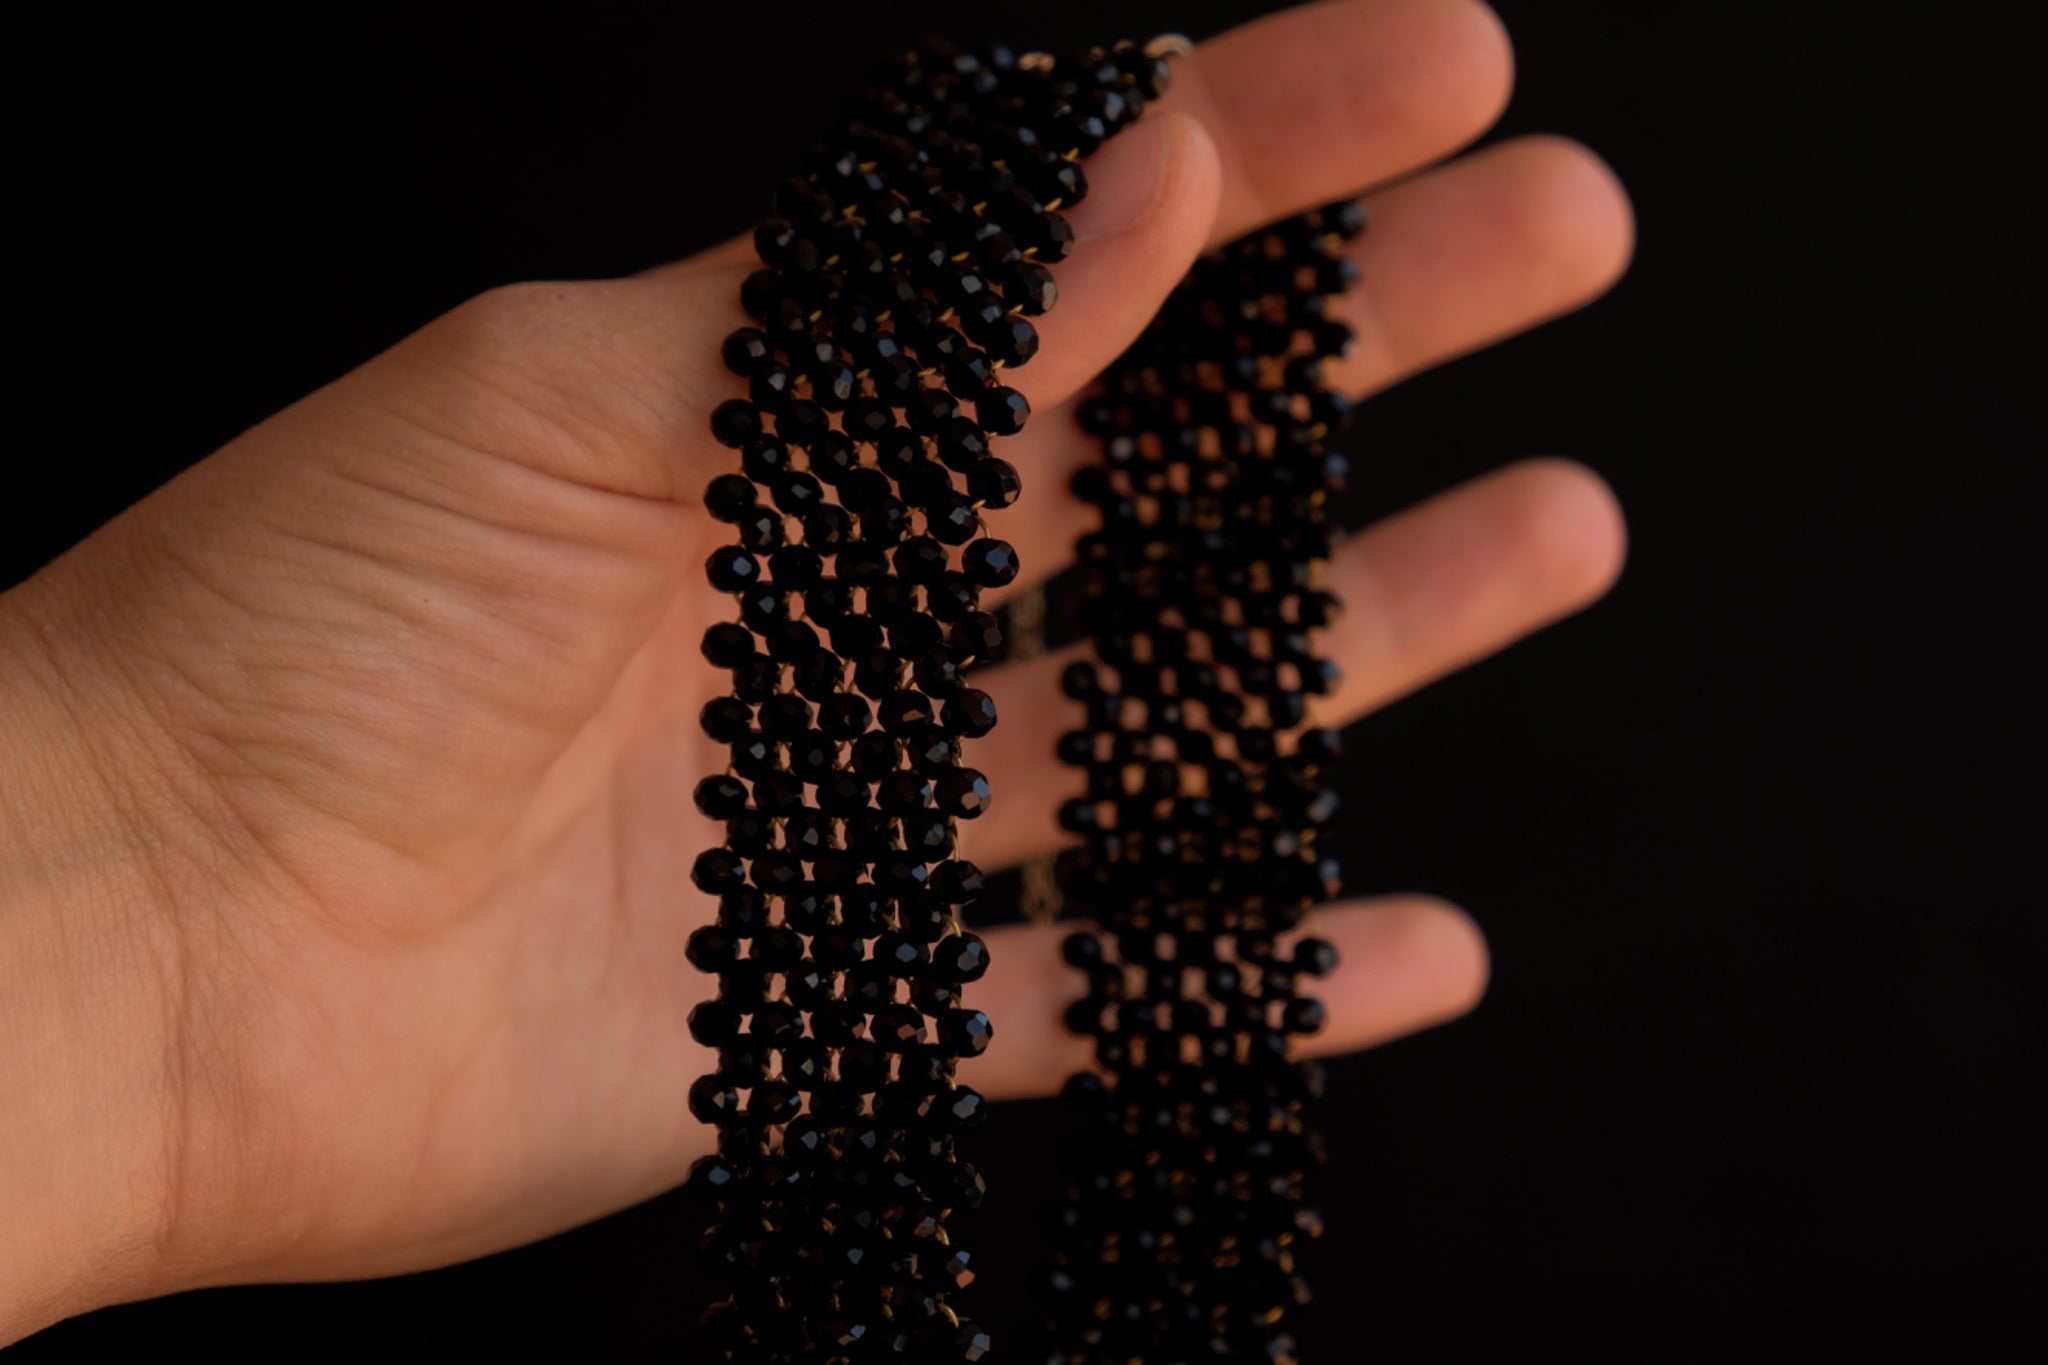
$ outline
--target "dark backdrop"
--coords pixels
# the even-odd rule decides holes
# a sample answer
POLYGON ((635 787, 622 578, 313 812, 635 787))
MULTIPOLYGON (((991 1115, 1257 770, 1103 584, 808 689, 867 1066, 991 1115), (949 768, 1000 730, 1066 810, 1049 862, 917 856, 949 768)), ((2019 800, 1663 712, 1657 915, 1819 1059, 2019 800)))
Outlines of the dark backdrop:
MULTIPOLYGON (((1633 520, 1633 558, 1618 592, 1594 611, 1358 726, 1349 797, 1352 886, 1440 890, 1476 912, 1496 951, 1492 995, 1471 1020, 1334 1067, 1322 1303, 1304 1326, 1311 1360, 1441 1360, 1546 1345, 1589 1359, 1824 1358, 1921 1341, 1950 1359, 2004 1358, 2041 1325, 2041 1138, 2021 1102, 2040 1082, 2038 808, 2023 690, 2039 688, 2013 645, 2039 617, 2020 590, 2038 549, 2016 474, 2042 448, 2028 384, 2000 374, 1991 330, 2021 317, 2020 241, 2040 239, 2001 162, 1997 20, 1956 6, 1507 1, 1522 77, 1503 130, 1576 134, 1611 159, 1637 198, 1642 248, 1630 278, 1593 310, 1373 400, 1353 437, 1359 522, 1530 451, 1577 454, 1613 481, 1633 520)), ((13 334, 31 353, 13 388, 12 483, 0 506, 0 583, 23 576, 173 471, 477 290, 520 277, 625 273, 744 227, 864 56, 930 31, 1053 44, 1103 37, 1100 6, 924 2, 886 6, 724 5, 713 37, 679 3, 564 7, 545 17, 314 6, 230 21, 184 7, 90 20, 20 49, 52 91, 17 131, 13 334)), ((440 1360, 527 1347, 625 1360, 689 1354, 690 1217, 672 1197, 482 1263, 371 1285, 218 1291, 105 1312, 49 1331, 10 1355, 24 1363, 110 1358, 177 1343, 225 1360, 440 1360)), ((966 1238, 991 1264, 974 1293, 991 1324, 1016 1322, 1043 1176, 1031 1142, 1043 1110, 1008 1108, 978 1144, 994 1193, 966 1238)), ((1116 33, 1216 32, 1259 5, 1154 0, 1116 6, 1116 33)))

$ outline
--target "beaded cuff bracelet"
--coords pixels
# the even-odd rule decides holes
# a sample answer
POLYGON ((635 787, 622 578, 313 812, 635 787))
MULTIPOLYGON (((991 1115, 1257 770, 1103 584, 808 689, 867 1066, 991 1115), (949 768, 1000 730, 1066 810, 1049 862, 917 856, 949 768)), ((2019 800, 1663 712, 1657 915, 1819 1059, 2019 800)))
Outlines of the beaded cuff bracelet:
MULTIPOLYGON (((984 879, 957 851, 955 822, 983 813, 991 786, 962 754, 997 718, 966 673, 1003 643, 980 592, 1015 580, 1018 558, 984 518, 1017 500, 1020 476, 993 448, 1029 415, 1007 372, 1031 359, 1072 235, 1060 213, 1087 193, 1080 161, 1166 92, 1178 39, 1052 56, 924 45, 864 86, 754 235, 762 262, 740 293, 751 318, 722 348, 749 393, 717 407, 711 428, 740 462, 706 489, 706 506, 737 533, 706 565, 713 588, 736 597, 738 616, 705 632, 703 654, 734 680, 701 719, 732 760, 695 793, 727 838, 697 859, 692 879, 720 902, 716 921, 691 935, 689 960, 720 980, 689 1026, 720 1061, 690 1089, 691 1110, 720 1134, 691 1181, 718 1209, 705 1251, 730 1292, 705 1318, 708 1340, 733 1361, 978 1361, 989 1339, 950 1302, 972 1273, 946 1219, 979 1201, 982 1179, 954 1148, 986 1107, 954 1070, 989 1044, 991 1024, 962 997, 987 966, 985 945, 959 921, 984 879)), ((1312 580, 1328 549, 1323 505, 1342 463, 1322 450, 1345 405, 1321 386, 1321 363, 1348 335, 1323 309, 1349 268, 1333 246, 1361 226, 1349 204, 1264 230, 1199 265, 1085 410, 1105 458, 1076 485, 1102 521, 1079 545, 1100 666, 1075 665, 1065 680, 1089 718, 1059 749, 1087 774, 1087 794, 1060 815, 1087 843, 1062 861, 1070 910, 1101 927, 1068 943, 1090 986, 1069 1022, 1094 1036, 1100 1068, 1068 1088, 1088 1127, 1054 1284, 1054 1358, 1071 1361, 1287 1358, 1279 1314, 1300 1296, 1292 1248, 1314 1225, 1299 1188, 1314 1147, 1301 1112, 1311 1078, 1291 1062, 1288 1040, 1320 1017, 1294 980, 1331 965, 1327 944, 1277 945, 1336 875, 1314 833, 1329 814, 1333 734, 1301 730, 1306 697, 1330 685, 1308 639, 1333 606, 1312 580)))

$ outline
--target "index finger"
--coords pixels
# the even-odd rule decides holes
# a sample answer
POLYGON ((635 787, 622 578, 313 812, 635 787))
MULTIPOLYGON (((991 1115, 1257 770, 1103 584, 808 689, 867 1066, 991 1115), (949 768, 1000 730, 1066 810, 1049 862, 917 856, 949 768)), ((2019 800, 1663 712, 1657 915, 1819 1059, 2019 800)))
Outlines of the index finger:
MULTIPOLYGON (((1499 115, 1512 88, 1512 55, 1506 32, 1490 8, 1476 0, 1331 0, 1275 14, 1224 32, 1173 63, 1174 83, 1158 107, 1188 113, 1203 125, 1218 148, 1222 171, 1221 201, 1208 245, 1219 246, 1263 224, 1404 175, 1443 158, 1480 135, 1499 115)), ((752 240, 740 236, 668 269, 686 270, 751 261, 752 240)))
POLYGON ((1504 28, 1480 0, 1335 0, 1288 11, 1233 29, 1200 46, 1175 69, 1175 85, 1164 102, 1200 120, 1218 147, 1224 181, 1211 246, 1221 245, 1267 223, 1404 175, 1441 159, 1486 131, 1504 107, 1512 86, 1512 54, 1504 28))

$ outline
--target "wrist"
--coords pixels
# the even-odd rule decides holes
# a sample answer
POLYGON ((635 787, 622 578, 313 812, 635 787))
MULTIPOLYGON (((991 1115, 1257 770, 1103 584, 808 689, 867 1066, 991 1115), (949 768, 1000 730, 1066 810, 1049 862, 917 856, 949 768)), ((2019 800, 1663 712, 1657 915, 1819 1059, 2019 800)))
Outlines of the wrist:
POLYGON ((147 785, 112 764, 122 727, 111 693, 64 643, 42 582, 0 597, 0 896, 0 1121, 0 1344, 82 1311, 155 1293, 176 1162, 172 993, 177 976, 175 942, 155 890, 137 809, 147 785))

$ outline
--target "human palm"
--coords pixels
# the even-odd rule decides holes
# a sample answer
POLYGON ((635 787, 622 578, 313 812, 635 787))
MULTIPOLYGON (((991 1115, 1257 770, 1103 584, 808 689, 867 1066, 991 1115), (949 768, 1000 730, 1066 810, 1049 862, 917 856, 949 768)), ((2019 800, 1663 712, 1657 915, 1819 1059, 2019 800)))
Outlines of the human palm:
MULTIPOLYGON (((0 666, 14 704, 0 728, 0 994, 26 1005, 0 1083, 39 1100, 0 1111, 0 1175, 28 1233, 0 1240, 0 1340, 89 1305, 205 1283, 360 1276, 441 1264, 532 1239, 668 1188, 710 1144, 684 1096, 711 1061, 684 1021, 711 983, 684 962, 683 942, 713 911, 687 872, 720 832, 691 806, 693 782, 726 760, 696 727, 697 708, 728 685, 696 649, 705 625, 730 613, 699 571, 724 536, 697 496, 730 455, 709 439, 705 415, 729 392, 716 341, 734 325, 748 248, 739 242, 628 281, 517 286, 481 297, 235 441, 0 601, 0 666)), ((1040 354, 1017 378, 1038 412, 1001 452, 1024 472, 1026 497, 995 529, 1019 547, 1029 583, 1062 567, 1083 512, 1064 485, 1090 452, 1069 411, 1074 395, 1135 335, 1201 249, 1368 185, 1375 226, 1354 248, 1364 279, 1344 306, 1360 340, 1333 378, 1359 395, 1583 302, 1611 283, 1629 252, 1628 208, 1603 166, 1571 143, 1524 138, 1408 178, 1482 131, 1505 101, 1510 61, 1496 22, 1470 0, 1355 0, 1294 11, 1222 36, 1185 60, 1158 111, 1096 156, 1040 354)), ((1317 719, 1339 724, 1587 602, 1618 567, 1620 524, 1602 485, 1573 465, 1534 461, 1455 490, 1354 538, 1330 568, 1352 611, 1326 641, 1346 676, 1317 719)), ((1332 908, 1321 929, 1345 950, 1319 1049, 1358 1047, 1460 1012, 1478 997, 1485 957, 1469 921, 1437 901, 1402 896, 1332 908)), ((1070 778, 1050 752, 1067 721, 1054 656, 980 672, 1004 720, 971 756, 996 785, 993 811, 963 828, 964 853, 992 871, 1058 846, 1052 814, 1070 778)), ((964 1078, 996 1098, 1043 1092, 1087 1059, 1059 1019, 1074 990, 1047 929, 991 933, 992 970, 973 995, 1000 1031, 964 1078)))

